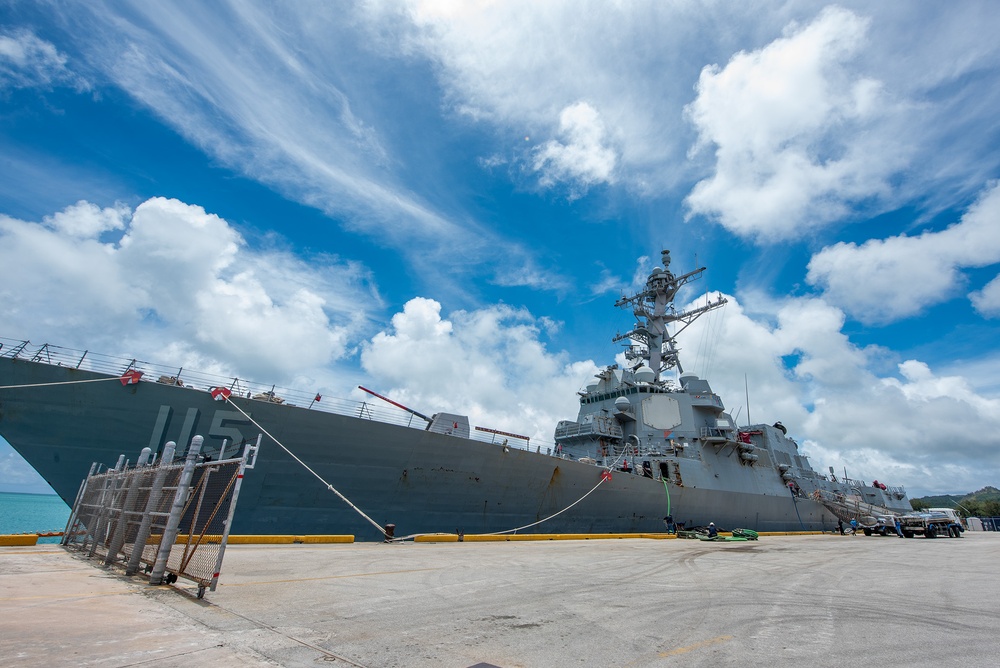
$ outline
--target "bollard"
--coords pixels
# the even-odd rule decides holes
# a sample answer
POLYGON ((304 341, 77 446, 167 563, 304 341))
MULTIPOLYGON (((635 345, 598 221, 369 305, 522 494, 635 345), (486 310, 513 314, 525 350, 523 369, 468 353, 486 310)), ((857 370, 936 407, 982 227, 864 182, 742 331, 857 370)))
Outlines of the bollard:
POLYGON ((390 523, 385 525, 384 530, 385 537, 384 542, 389 543, 393 541, 394 534, 395 528, 395 524, 390 523))
POLYGON ((184 467, 167 523, 160 544, 156 560, 150 575, 150 585, 156 585, 162 584, 170 552, 177 535, 195 466, 204 440, 202 436, 196 435, 191 441, 184 467))

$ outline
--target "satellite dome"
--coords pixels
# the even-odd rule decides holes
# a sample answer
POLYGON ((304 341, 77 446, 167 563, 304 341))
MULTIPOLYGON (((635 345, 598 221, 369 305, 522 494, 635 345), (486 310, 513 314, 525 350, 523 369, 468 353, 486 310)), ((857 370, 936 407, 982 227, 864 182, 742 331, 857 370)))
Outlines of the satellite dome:
POLYGON ((615 407, 618 411, 625 412, 631 408, 631 402, 626 397, 622 396, 617 398, 614 403, 615 407))
POLYGON ((653 382, 655 378, 655 374, 652 369, 644 365, 635 370, 635 377, 638 382, 647 383, 653 382))

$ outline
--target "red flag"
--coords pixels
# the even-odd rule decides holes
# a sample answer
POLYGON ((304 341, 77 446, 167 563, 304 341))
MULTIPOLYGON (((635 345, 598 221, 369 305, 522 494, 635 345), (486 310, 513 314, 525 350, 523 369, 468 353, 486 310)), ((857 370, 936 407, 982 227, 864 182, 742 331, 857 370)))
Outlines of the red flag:
POLYGON ((601 477, 602 481, 611 481, 612 477, 612 473, 608 470, 604 470, 603 472, 602 470, 601 477))
POLYGON ((120 378, 120 380, 123 386, 133 384, 137 384, 142 376, 143 372, 136 370, 132 369, 125 372, 120 378))
POLYGON ((224 387, 215 387, 210 390, 213 399, 219 401, 223 401, 229 398, 232 392, 231 389, 224 387))
POLYGON ((315 396, 314 401, 315 402, 320 402, 321 400, 321 395, 317 393, 315 396))

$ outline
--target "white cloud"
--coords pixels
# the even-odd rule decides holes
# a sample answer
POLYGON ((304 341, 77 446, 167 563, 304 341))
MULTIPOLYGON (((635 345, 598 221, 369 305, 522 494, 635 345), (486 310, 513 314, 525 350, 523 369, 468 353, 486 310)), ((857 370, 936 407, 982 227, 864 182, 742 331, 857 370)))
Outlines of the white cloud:
POLYGON ((577 197, 591 186, 602 183, 613 183, 613 173, 616 162, 616 152, 605 145, 605 129, 599 113, 587 102, 579 102, 563 109, 560 114, 559 131, 565 142, 551 140, 535 149, 533 168, 541 173, 540 183, 544 187, 550 187, 560 181, 570 183, 571 197, 577 197))
MULTIPOLYGON (((896 374, 881 375, 871 370, 882 365, 886 351, 876 348, 860 349, 843 333, 844 314, 821 299, 800 298, 757 304, 762 310, 751 318, 740 301, 732 297, 724 309, 704 316, 682 334, 682 358, 687 368, 707 377, 733 413, 740 411, 740 422, 746 424, 745 378, 749 388, 751 417, 755 423, 784 422, 818 471, 832 465, 839 473, 845 465, 850 476, 902 484, 921 493, 967 491, 994 483, 1000 475, 1000 398, 981 393, 964 376, 939 374, 918 359, 898 362, 896 374), (975 439, 955 434, 976 434, 975 439), (701 363, 711 359, 710 369, 701 363)), ((690 305, 704 304, 704 296, 690 305)))
POLYGON ((874 131, 887 102, 882 83, 854 72, 850 64, 862 54, 870 22, 842 8, 828 7, 808 26, 789 25, 785 36, 756 51, 736 53, 725 67, 711 66, 704 68, 697 86, 698 98, 687 107, 687 114, 700 133, 697 149, 715 148, 716 173, 696 185, 686 200, 691 213, 715 217, 728 229, 740 235, 772 239, 793 237, 848 214, 851 205, 888 192, 887 178, 901 163, 906 147, 893 144, 892 137, 874 131))
POLYGON ((105 232, 124 229, 126 222, 131 215, 131 210, 123 204, 119 203, 112 207, 101 208, 94 204, 82 200, 75 204, 42 220, 44 224, 58 234, 73 238, 86 239, 91 237, 96 238, 105 232))
POLYGON ((713 8, 671 3, 581 4, 577 2, 547 2, 461 3, 412 0, 399 12, 397 4, 371 3, 369 23, 381 31, 388 25, 396 26, 398 41, 385 41, 385 49, 398 53, 402 42, 405 54, 432 61, 445 92, 446 108, 478 123, 489 123, 501 128, 511 160, 535 170, 540 153, 523 149, 525 135, 542 146, 541 156, 562 169, 548 177, 556 182, 584 176, 586 182, 617 182, 623 174, 625 185, 655 195, 687 178, 683 157, 693 133, 680 122, 680 110, 688 99, 705 51, 718 48, 717 42, 689 29, 692 22, 702 22, 713 8), (579 106, 581 100, 600 113, 601 139, 581 141, 583 131, 595 133, 591 120, 566 118, 567 112, 579 106), (574 151, 584 159, 567 163, 574 151))
POLYGON ((500 305, 473 311, 456 311, 446 319, 441 317, 441 305, 432 299, 416 298, 408 301, 402 312, 392 317, 392 328, 375 336, 364 346, 361 359, 363 367, 376 385, 395 399, 422 412, 450 411, 469 415, 474 424, 508 430, 550 443, 557 420, 575 418, 579 407, 576 393, 598 369, 592 361, 571 362, 565 352, 549 352, 540 339, 541 330, 551 330, 551 322, 534 318, 526 311, 500 305))
MULTIPOLYGON (((245 3, 224 8, 200 4, 180 13, 157 3, 139 3, 124 16, 116 8, 98 4, 88 5, 94 31, 73 35, 89 65, 151 111, 192 144, 231 169, 270 186, 288 198, 319 209, 353 232, 376 237, 379 244, 395 248, 412 267, 412 273, 443 290, 465 291, 456 277, 479 268, 501 248, 511 267, 531 264, 532 249, 504 239, 463 212, 454 215, 421 195, 407 183, 414 173, 424 180, 436 164, 423 158, 407 165, 407 155, 385 138, 383 130, 393 131, 406 100, 390 99, 390 95, 365 95, 376 77, 392 82, 398 53, 387 63, 373 53, 355 13, 361 10, 307 3, 276 11, 271 6, 245 3)), ((421 142, 411 134, 402 144, 421 142)), ((550 272, 540 274, 561 284, 550 272)))
MULTIPOLYGON (((716 215, 742 233, 781 236, 844 214, 844 205, 888 199, 885 177, 915 154, 925 158, 901 188, 925 198, 929 179, 967 180, 995 167, 998 158, 973 140, 993 124, 996 22, 991 14, 958 7, 938 11, 859 4, 868 19, 837 8, 819 13, 822 3, 796 1, 763 13, 753 6, 668 3, 580 4, 576 2, 453 3, 416 1, 337 6, 307 0, 279 10, 266 3, 197 4, 180 13, 161 3, 137 3, 127 10, 96 2, 53 7, 69 25, 84 11, 90 30, 68 33, 66 49, 153 112, 178 133, 224 165, 338 219, 338 223, 396 249, 430 285, 464 291, 456 277, 479 271, 500 248, 516 273, 538 256, 534 247, 513 243, 477 220, 466 199, 418 187, 434 180, 436 139, 452 129, 427 134, 399 130, 442 106, 446 123, 487 125, 481 165, 518 180, 539 174, 546 184, 567 183, 573 197, 594 183, 611 183, 652 199, 669 197, 705 174, 706 164, 684 158, 698 131, 709 145, 721 141, 717 172, 693 193, 694 210, 716 215), (682 112, 706 63, 730 63, 707 79, 720 89, 711 99, 707 90, 691 107, 700 125, 685 124, 682 112), (431 72, 439 84, 413 87, 441 97, 433 99, 392 82, 422 80, 431 72), (803 23, 775 41, 792 19, 803 23), (740 169, 749 154, 753 169, 740 169)), ((553 271, 537 271, 532 286, 558 280, 553 271)))
POLYGON ((36 87, 47 88, 57 85, 69 85, 81 91, 88 88, 87 83, 67 67, 68 58, 51 43, 37 37, 33 32, 26 30, 19 30, 14 32, 0 33, 0 91, 8 87, 17 88, 36 87))
POLYGON ((996 317, 1000 316, 1000 275, 991 281, 979 291, 973 293, 969 295, 972 302, 977 311, 986 317, 996 317))
MULTIPOLYGON (((827 299, 839 305, 861 321, 877 323, 889 322, 918 313, 927 306, 944 301, 959 294, 965 280, 961 269, 986 266, 1000 262, 1000 186, 994 183, 989 186, 958 222, 939 232, 926 232, 918 236, 902 235, 881 240, 872 239, 860 245, 841 242, 820 251, 810 260, 807 280, 812 284, 822 286, 827 299)), ((997 287, 987 286, 983 291, 970 295, 976 308, 989 315, 997 287)))
POLYGON ((331 258, 317 258, 314 265, 280 250, 249 249, 240 234, 224 220, 196 206, 156 197, 139 205, 133 212, 121 204, 103 209, 82 201, 36 224, 0 215, 0 265, 4 279, 0 289, 8 335, 24 338, 40 335, 48 339, 59 331, 66 339, 50 341, 54 344, 130 352, 172 345, 177 361, 198 360, 202 366, 222 364, 246 374, 288 377, 304 368, 326 365, 346 353, 350 332, 355 332, 366 318, 363 305, 374 301, 363 268, 331 258), (113 231, 119 239, 102 238, 113 231))
MULTIPOLYGON (((697 319, 679 338, 684 369, 708 378, 741 424, 747 423, 746 386, 750 396, 750 416, 755 423, 784 422, 818 471, 847 468, 850 476, 906 485, 914 494, 954 492, 995 484, 1000 469, 1000 398, 984 394, 959 374, 939 374, 918 359, 896 362, 896 373, 878 374, 871 370, 884 365, 887 350, 857 347, 843 331, 844 312, 818 298, 800 298, 777 301, 752 297, 755 310, 752 318, 743 303, 731 296, 728 306, 697 319), (954 437, 959 424, 963 433, 977 433, 976 439, 954 437)), ((458 311, 443 319, 439 303, 418 297, 392 318, 392 326, 365 345, 361 363, 377 389, 423 413, 447 410, 470 415, 474 423, 529 435, 549 443, 556 421, 577 415, 576 390, 599 370, 592 361, 571 362, 564 353, 548 352, 539 337, 540 323, 526 312, 501 305, 472 312, 458 311)), ((687 309, 705 304, 705 294, 687 305, 687 309)))

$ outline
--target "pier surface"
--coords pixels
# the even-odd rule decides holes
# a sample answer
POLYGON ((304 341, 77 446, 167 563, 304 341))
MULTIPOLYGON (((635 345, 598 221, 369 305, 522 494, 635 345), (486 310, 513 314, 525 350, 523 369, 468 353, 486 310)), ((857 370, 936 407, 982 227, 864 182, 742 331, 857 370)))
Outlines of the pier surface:
POLYGON ((861 663, 883 666, 995 666, 1000 652, 1000 534, 967 532, 962 539, 813 536, 763 537, 757 542, 708 543, 695 540, 647 540, 230 546, 218 589, 198 601, 192 583, 153 587, 51 545, 0 548, 0 658, 17 666, 260 666, 469 667, 602 666, 841 666, 861 663))

